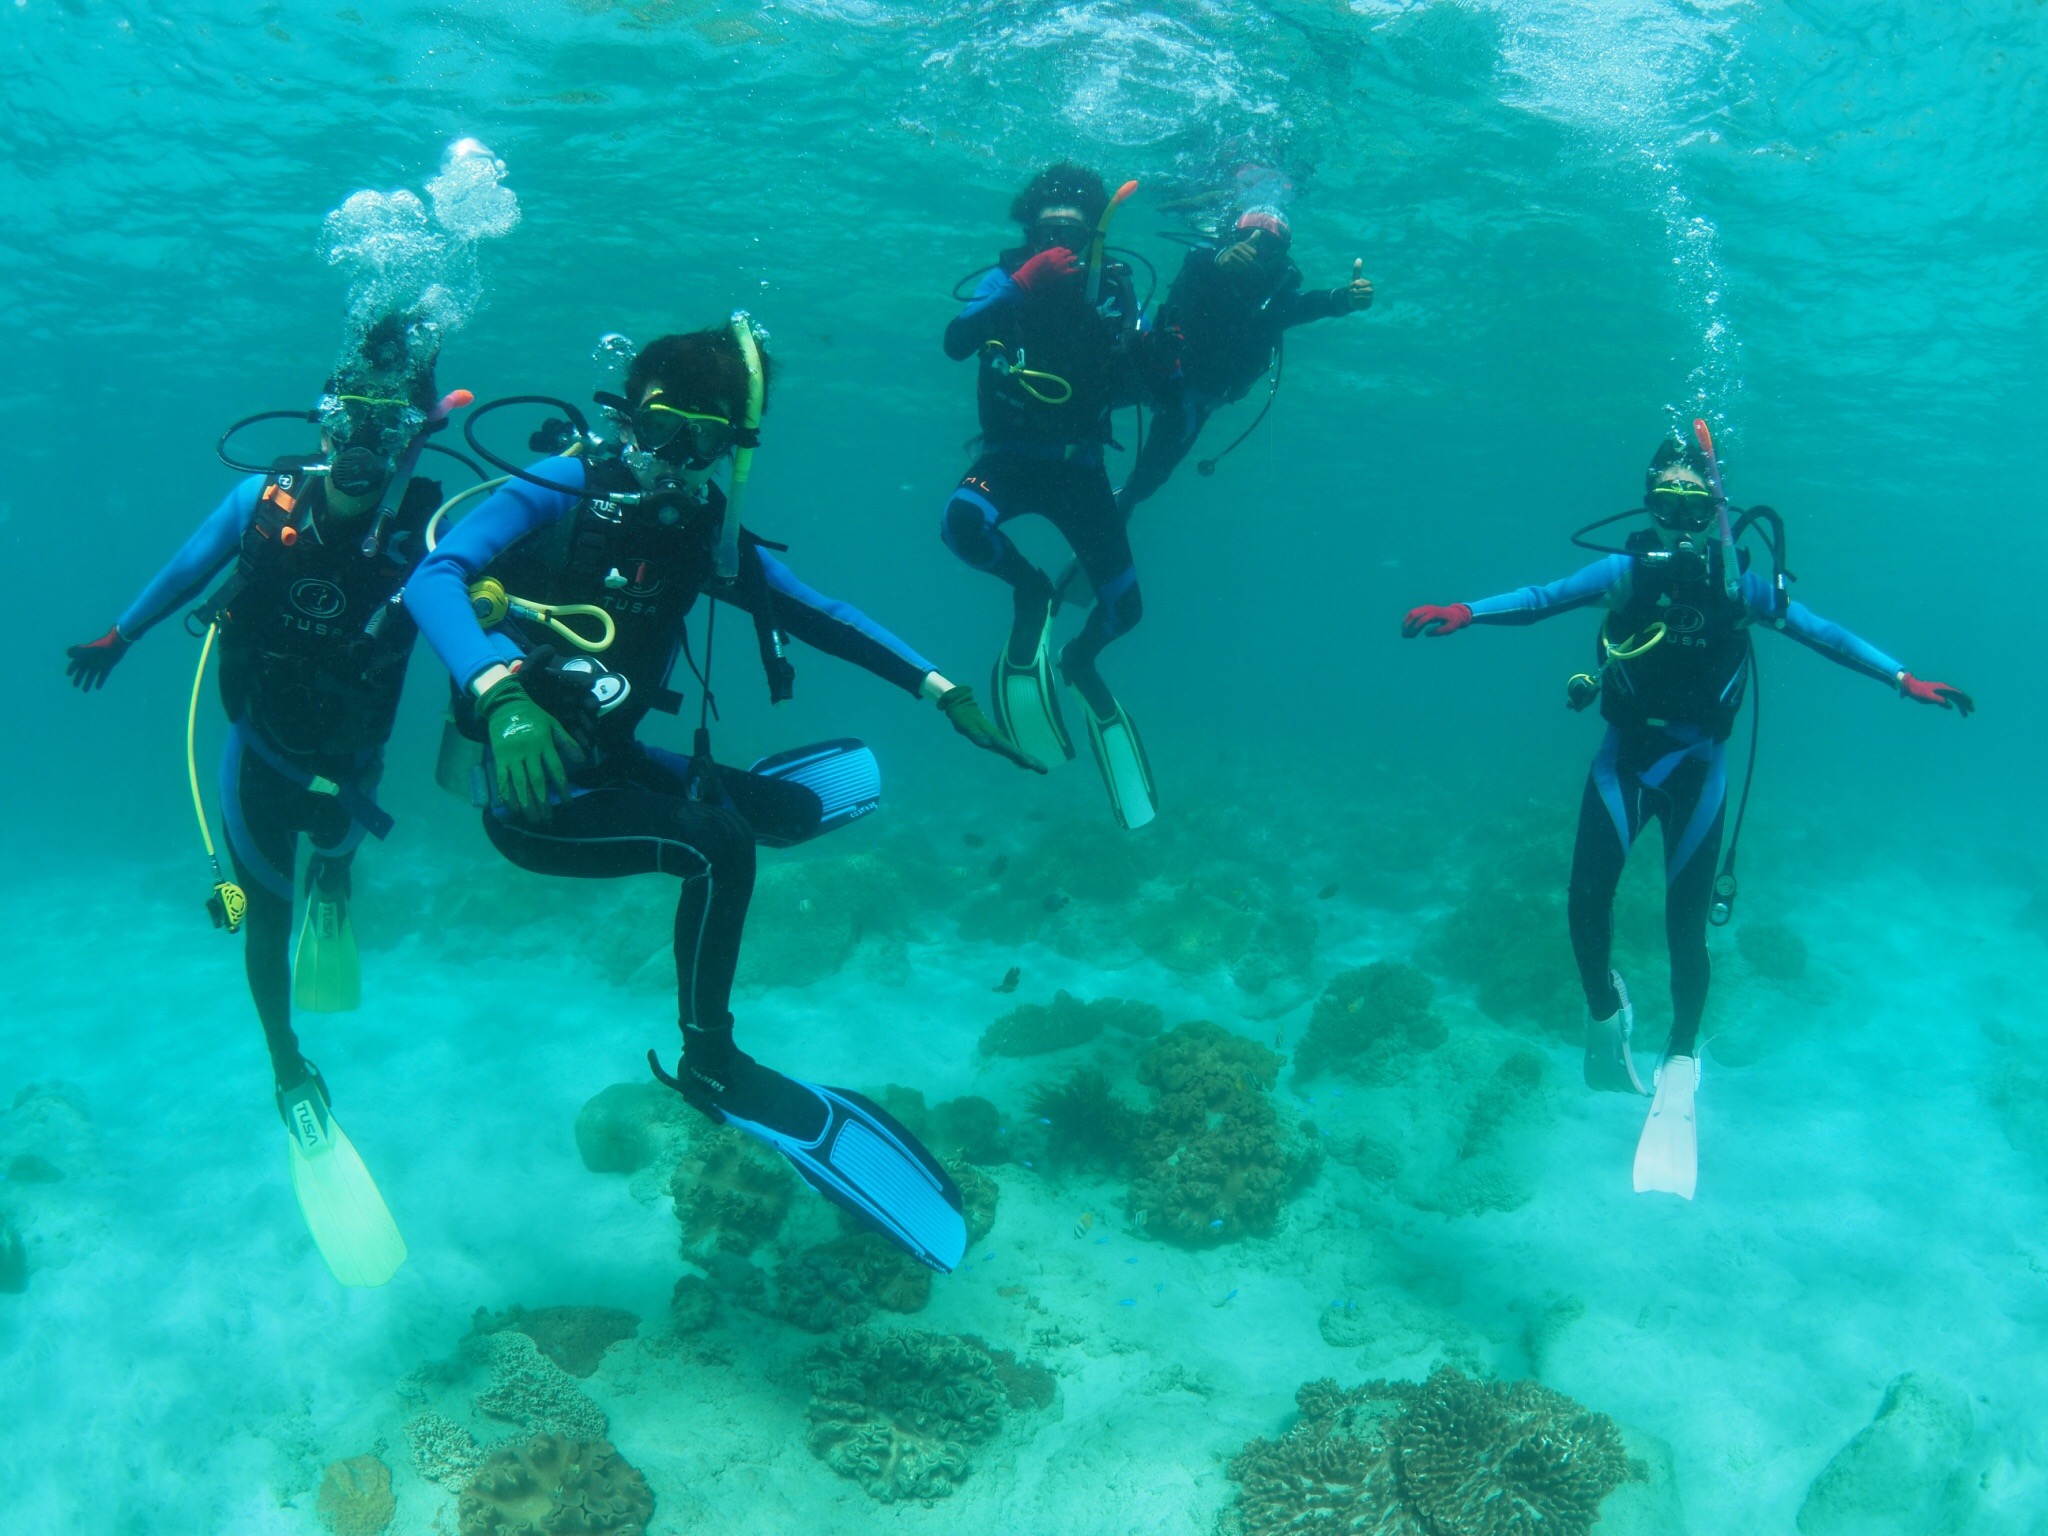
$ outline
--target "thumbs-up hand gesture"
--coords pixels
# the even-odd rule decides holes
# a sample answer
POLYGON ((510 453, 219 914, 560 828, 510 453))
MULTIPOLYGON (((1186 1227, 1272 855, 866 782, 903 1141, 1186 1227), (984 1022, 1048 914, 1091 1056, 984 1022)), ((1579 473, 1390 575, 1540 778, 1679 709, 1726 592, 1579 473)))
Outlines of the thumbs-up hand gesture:
POLYGON ((1354 260, 1353 270, 1348 285, 1338 291, 1347 300, 1350 311, 1355 312, 1370 308, 1374 299, 1373 283, 1363 275, 1363 258, 1354 260))

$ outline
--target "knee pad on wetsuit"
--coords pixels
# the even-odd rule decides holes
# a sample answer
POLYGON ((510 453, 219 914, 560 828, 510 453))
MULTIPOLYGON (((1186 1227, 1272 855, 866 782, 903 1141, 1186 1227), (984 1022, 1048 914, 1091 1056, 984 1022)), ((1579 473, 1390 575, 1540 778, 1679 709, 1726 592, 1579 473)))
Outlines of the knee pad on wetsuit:
POLYGON ((1003 539, 996 531, 997 514, 995 508, 983 497, 962 487, 949 500, 942 515, 942 538, 947 547, 966 563, 983 570, 992 569, 1000 559, 1003 539))

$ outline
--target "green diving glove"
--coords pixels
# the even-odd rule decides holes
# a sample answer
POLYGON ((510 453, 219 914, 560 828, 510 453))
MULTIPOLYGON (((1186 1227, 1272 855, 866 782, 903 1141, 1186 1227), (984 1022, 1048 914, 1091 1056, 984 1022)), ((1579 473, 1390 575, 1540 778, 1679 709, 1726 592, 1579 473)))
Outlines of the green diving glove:
POLYGON ((1015 746, 998 728, 977 703, 969 686, 955 686, 939 696, 937 703, 957 732, 979 748, 1002 755, 1018 766, 1043 774, 1049 772, 1044 765, 1015 746))
POLYGON ((496 797, 528 820, 543 821, 550 815, 550 789, 567 790, 569 767, 582 765, 588 755, 566 728, 534 702, 516 675, 504 678, 490 688, 478 704, 493 765, 496 797))

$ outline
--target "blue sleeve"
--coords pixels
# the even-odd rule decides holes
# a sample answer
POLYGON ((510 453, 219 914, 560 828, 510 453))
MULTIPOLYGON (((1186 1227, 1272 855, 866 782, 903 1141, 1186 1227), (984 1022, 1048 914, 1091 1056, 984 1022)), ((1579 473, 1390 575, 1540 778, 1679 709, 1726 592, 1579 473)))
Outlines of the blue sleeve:
MULTIPOLYGON (((766 549, 753 545, 766 586, 772 591, 772 618, 779 628, 821 651, 850 662, 914 694, 935 667, 911 647, 849 604, 825 596, 808 587, 766 549)), ((738 606, 751 610, 754 601, 744 582, 736 593, 719 595, 738 606)))
POLYGON ((481 672, 520 654, 508 635, 484 630, 471 607, 467 588, 507 549, 532 532, 558 522, 578 505, 586 471, 581 458, 555 457, 530 466, 529 473, 563 487, 552 491, 522 480, 512 479, 461 520, 418 565, 403 591, 405 607, 458 686, 465 688, 481 672))
POLYGON ((266 476, 250 475, 236 485, 118 619, 118 630, 127 641, 137 640, 167 614, 197 596, 238 551, 259 500, 266 476))
POLYGON ((1611 554, 1558 581, 1539 586, 1529 586, 1470 604, 1475 622, 1508 625, 1524 625, 1602 601, 1631 573, 1632 557, 1624 554, 1611 554))
POLYGON ((1022 291, 1013 279, 998 266, 984 276, 972 300, 947 326, 943 342, 947 355, 955 361, 964 360, 976 354, 988 340, 993 339, 1010 306, 1022 297, 1022 291))
POLYGON ((1752 571, 1744 575, 1743 593, 1750 610, 1762 622, 1772 624, 1802 644, 1841 665, 1887 683, 1895 683, 1903 664, 1839 625, 1820 616, 1796 601, 1789 604, 1781 625, 1775 619, 1773 586, 1760 573, 1752 571))

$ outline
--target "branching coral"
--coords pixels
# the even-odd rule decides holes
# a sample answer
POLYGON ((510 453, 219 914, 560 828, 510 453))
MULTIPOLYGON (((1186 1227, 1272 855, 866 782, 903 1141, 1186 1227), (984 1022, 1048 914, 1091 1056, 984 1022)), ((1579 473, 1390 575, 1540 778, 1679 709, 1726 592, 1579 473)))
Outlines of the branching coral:
POLYGON ((1391 1430, 1392 1451, 1403 1501, 1421 1516, 1427 1529, 1445 1536, 1582 1536, 1594 1527, 1603 1498, 1630 1476, 1619 1428, 1613 1421, 1536 1382, 1480 1382, 1447 1368, 1434 1374, 1391 1430))
POLYGON ((635 1314, 621 1309, 598 1307, 551 1307, 530 1311, 516 1305, 497 1315, 480 1307, 473 1316, 472 1333, 481 1336, 511 1330, 529 1336, 541 1352, 562 1369, 579 1378, 592 1376, 610 1345, 635 1336, 639 1320, 635 1314))
POLYGON ((1308 1030, 1295 1054, 1295 1075, 1305 1081, 1332 1067, 1368 1081, 1387 1081, 1399 1075, 1420 1054, 1440 1047, 1449 1035, 1433 1011, 1434 985, 1426 974, 1410 965, 1383 961, 1338 973, 1317 1001, 1308 1030))
POLYGON ((459 1536, 639 1536, 653 1512, 654 1499, 643 1477, 606 1442, 541 1435, 520 1446, 503 1446, 490 1456, 458 1500, 459 1536))
POLYGON ((1421 1385, 1375 1380, 1345 1391, 1329 1380, 1306 1384, 1298 1394, 1299 1420, 1280 1440, 1254 1440, 1230 1464, 1241 1498, 1225 1523, 1238 1536, 1280 1536, 1312 1531, 1369 1533, 1373 1536, 1587 1536, 1607 1495, 1632 1475, 1615 1422, 1535 1382, 1480 1382, 1445 1367, 1421 1385))
POLYGON ((1151 1235, 1190 1246, 1208 1246, 1271 1231, 1284 1201, 1313 1173, 1321 1154, 1313 1138, 1290 1135, 1268 1097, 1282 1059, 1265 1048, 1203 1020, 1180 1026, 1162 1037, 1139 1059, 1138 1079, 1157 1090, 1157 1102, 1140 1123, 1134 1147, 1134 1175, 1127 1201, 1132 1217, 1151 1235))
POLYGON ((490 1383, 474 1400, 479 1412, 528 1430, 587 1439, 601 1439, 608 1430, 604 1411, 577 1388, 572 1378, 539 1351, 531 1338, 522 1333, 508 1331, 488 1335, 464 1347, 481 1350, 489 1361, 490 1383))
POLYGON ((1046 1160, 1057 1166, 1092 1168, 1110 1172, 1120 1172, 1130 1161, 1140 1117, 1113 1092, 1107 1078, 1100 1072, 1082 1068, 1062 1080, 1042 1082, 1031 1091, 1028 1102, 1031 1115, 1042 1126, 1046 1160))
POLYGON ((814 1453, 879 1501, 932 1500, 949 1495, 970 1474, 972 1450, 995 1434, 1010 1406, 1009 1393, 990 1350, 977 1339, 911 1330, 887 1333, 858 1328, 815 1350, 805 1363, 811 1391, 809 1445, 814 1453))
POLYGON ((735 1254, 747 1254, 774 1235, 790 1208, 795 1178, 780 1160, 743 1133, 725 1128, 700 1129, 695 1146, 678 1162, 671 1184, 677 1217, 682 1226, 685 1251, 710 1246, 735 1254))

